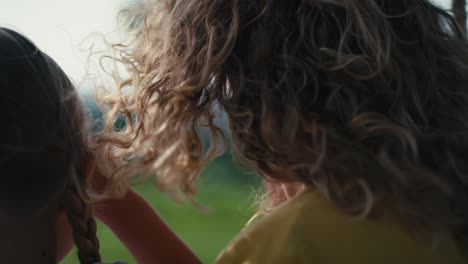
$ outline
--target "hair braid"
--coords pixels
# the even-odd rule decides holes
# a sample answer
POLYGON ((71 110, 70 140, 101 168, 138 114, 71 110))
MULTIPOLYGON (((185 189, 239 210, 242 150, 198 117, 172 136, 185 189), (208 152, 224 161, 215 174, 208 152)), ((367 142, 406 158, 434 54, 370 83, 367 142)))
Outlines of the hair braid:
POLYGON ((452 5, 452 11, 456 20, 464 34, 468 33, 467 32, 467 19, 466 4, 466 0, 453 0, 452 5))
POLYGON ((72 228, 73 238, 75 244, 78 250, 78 257, 81 264, 92 264, 102 261, 99 252, 99 241, 96 234, 97 229, 95 219, 93 218, 92 211, 87 201, 88 195, 82 191, 81 185, 76 177, 72 177, 67 187, 64 202, 69 222, 72 228))

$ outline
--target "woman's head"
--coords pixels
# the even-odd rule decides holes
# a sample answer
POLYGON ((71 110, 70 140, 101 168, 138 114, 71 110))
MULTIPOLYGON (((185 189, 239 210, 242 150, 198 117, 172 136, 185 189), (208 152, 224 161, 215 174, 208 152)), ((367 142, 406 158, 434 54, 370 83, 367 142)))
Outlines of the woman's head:
POLYGON ((83 158, 86 152, 86 136, 84 132, 84 114, 72 83, 56 63, 25 37, 9 29, 0 28, 0 169, 3 176, 0 192, 0 208, 10 215, 24 216, 57 214, 58 210, 66 210, 73 232, 74 240, 77 245, 81 263, 93 263, 99 261, 98 245, 95 233, 95 223, 85 199, 86 195, 83 188, 86 181, 83 166, 83 158))
POLYGON ((465 163, 468 152, 468 50, 465 33, 448 12, 425 0, 311 1, 241 0, 151 1, 141 13, 136 13, 134 22, 141 20, 131 52, 122 56, 133 78, 121 85, 134 85, 134 92, 123 92, 109 102, 115 113, 138 117, 130 121, 126 131, 132 140, 119 144, 122 149, 144 157, 140 162, 149 170, 155 169, 161 183, 178 183, 184 191, 193 181, 191 171, 198 171, 213 154, 218 145, 212 142, 209 151, 204 151, 197 129, 204 126, 209 128, 213 139, 219 139, 221 132, 212 122, 219 105, 226 112, 229 122, 232 146, 249 165, 269 181, 306 184, 325 195, 343 210, 355 215, 369 215, 377 204, 384 204, 410 225, 433 228, 440 226, 458 227, 468 219, 468 168, 465 163))

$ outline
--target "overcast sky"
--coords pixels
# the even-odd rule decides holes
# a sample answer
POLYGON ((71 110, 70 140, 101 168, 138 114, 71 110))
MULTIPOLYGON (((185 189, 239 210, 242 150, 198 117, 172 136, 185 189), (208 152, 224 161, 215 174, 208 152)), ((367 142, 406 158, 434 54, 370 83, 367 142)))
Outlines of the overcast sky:
POLYGON ((106 34, 115 30, 117 26, 117 14, 127 0, 81 0, 77 1, 67 0, 0 0, 0 26, 12 28, 24 34, 32 40, 37 46, 48 54, 57 61, 67 74, 71 76, 75 83, 80 83, 85 74, 85 63, 87 54, 84 50, 83 40, 93 33, 106 34))
MULTIPOLYGON (((16 30, 24 34, 34 41, 38 46, 52 57, 60 64, 67 74, 71 76, 76 83, 80 83, 85 74, 85 69, 86 53, 83 49, 82 41, 88 36, 93 33, 107 34, 115 30, 117 23, 117 14, 127 0, 11 0, 0 0, 0 26, 5 26, 16 30)), ((451 0, 435 0, 447 8, 451 0)))

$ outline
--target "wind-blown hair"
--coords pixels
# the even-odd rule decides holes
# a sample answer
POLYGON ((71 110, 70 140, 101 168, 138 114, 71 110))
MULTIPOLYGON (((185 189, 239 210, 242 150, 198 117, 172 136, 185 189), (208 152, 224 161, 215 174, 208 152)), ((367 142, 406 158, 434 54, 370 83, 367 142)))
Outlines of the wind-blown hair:
MULTIPOLYGON (((55 218, 59 209, 66 211, 72 231, 73 239, 77 247, 80 263, 85 264, 100 262, 99 243, 96 234, 96 225, 89 203, 86 185, 91 166, 84 168, 85 163, 92 163, 89 158, 87 134, 85 130, 85 116, 79 99, 72 83, 54 60, 40 50, 30 41, 18 33, 6 28, 0 28, 0 121, 0 168, 2 175, 2 183, 0 187, 0 208, 16 215, 50 215, 55 218)), ((51 234, 51 240, 56 238, 51 234)))
POLYGON ((295 0, 289 1, 267 0, 164 0, 147 2, 133 13, 133 22, 140 21, 135 30, 135 41, 120 49, 120 59, 127 67, 131 77, 123 82, 116 94, 107 97, 109 130, 103 134, 103 142, 115 141, 108 146, 109 160, 130 155, 139 156, 131 165, 153 175, 161 186, 177 186, 191 195, 194 177, 222 146, 223 132, 212 122, 218 106, 227 114, 232 147, 245 162, 268 181, 305 184, 325 196, 346 213, 357 216, 373 216, 381 207, 389 210, 411 229, 436 230, 447 228, 458 234, 468 221, 468 50, 466 33, 451 13, 426 0, 295 0), (113 135, 111 125, 119 114, 127 117, 127 128, 113 135), (205 150, 199 135, 199 127, 209 127, 212 143, 205 150))

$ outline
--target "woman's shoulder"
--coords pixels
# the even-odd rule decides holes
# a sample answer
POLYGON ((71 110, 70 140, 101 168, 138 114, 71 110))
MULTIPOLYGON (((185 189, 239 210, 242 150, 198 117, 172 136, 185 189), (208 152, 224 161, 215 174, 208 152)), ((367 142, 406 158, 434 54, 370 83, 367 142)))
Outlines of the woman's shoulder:
POLYGON ((415 241, 397 224, 388 220, 375 220, 355 219, 338 211, 325 199, 310 191, 306 191, 282 205, 261 220, 245 228, 218 257, 216 263, 220 264, 241 263, 342 263, 465 263, 455 244, 450 237, 441 235, 438 246, 424 245, 415 241))
POLYGON ((306 238, 307 234, 303 236, 299 234, 308 231, 302 229, 307 228, 307 215, 312 207, 320 207, 315 195, 311 192, 305 192, 280 206, 266 216, 254 223, 246 227, 224 250, 215 261, 220 264, 228 263, 308 263, 305 259, 301 261, 296 258, 311 255, 306 252, 301 252, 304 248, 294 244, 299 241, 304 239, 294 234, 297 233, 302 237, 306 238), (297 259, 291 262, 293 257, 297 259))

